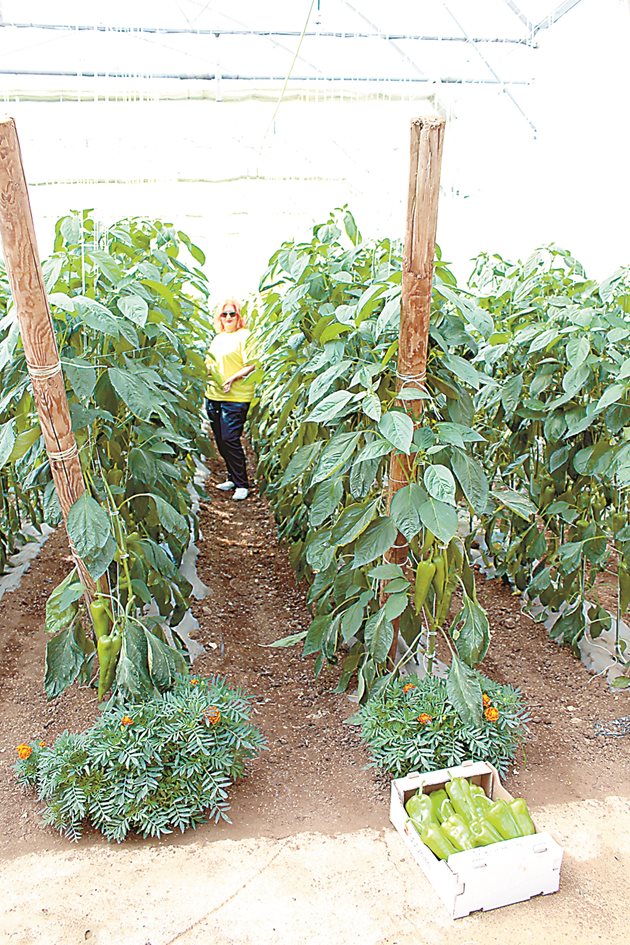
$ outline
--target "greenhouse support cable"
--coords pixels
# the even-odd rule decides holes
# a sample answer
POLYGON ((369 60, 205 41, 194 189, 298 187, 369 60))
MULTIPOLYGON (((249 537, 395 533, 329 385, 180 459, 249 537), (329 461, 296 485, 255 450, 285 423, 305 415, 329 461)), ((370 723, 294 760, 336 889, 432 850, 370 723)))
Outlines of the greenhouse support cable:
MULTIPOLYGON (((310 0, 310 4, 305 23, 296 48, 293 59, 288 71, 279 97, 275 107, 269 127, 271 127, 274 123, 280 106, 290 79, 301 48, 314 6, 315 0, 310 0)), ((268 134, 269 128, 262 139, 268 134)))

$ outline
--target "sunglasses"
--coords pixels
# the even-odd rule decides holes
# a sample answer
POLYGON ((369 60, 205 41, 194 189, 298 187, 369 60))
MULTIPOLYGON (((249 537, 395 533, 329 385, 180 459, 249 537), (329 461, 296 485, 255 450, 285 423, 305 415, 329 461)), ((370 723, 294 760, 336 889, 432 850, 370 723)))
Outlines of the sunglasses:
POLYGON ((220 313, 220 318, 228 318, 237 317, 237 313, 235 312, 224 312, 220 313))

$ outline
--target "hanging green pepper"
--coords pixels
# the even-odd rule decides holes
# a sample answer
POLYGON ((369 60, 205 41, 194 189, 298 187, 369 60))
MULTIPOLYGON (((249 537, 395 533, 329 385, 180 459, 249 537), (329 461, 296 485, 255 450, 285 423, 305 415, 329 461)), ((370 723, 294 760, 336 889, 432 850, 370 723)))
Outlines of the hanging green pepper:
POLYGON ((436 565, 430 560, 425 561, 420 561, 417 566, 416 573, 414 595, 414 605, 415 613, 419 614, 426 600, 429 589, 436 571, 436 565))
POLYGON ((468 821, 475 819, 477 815, 468 780, 464 778, 455 778, 445 784, 445 788, 456 812, 468 821))
POLYGON ((472 840, 475 847, 480 847, 504 840, 497 830, 484 818, 480 818, 469 822, 469 829, 472 840))
POLYGON ((429 796, 432 807, 435 820, 440 823, 455 813, 454 807, 451 803, 445 790, 440 789, 431 792, 429 796))
POLYGON ((474 846, 473 839, 471 835, 468 823, 456 813, 441 823, 441 827, 442 831, 458 851, 471 850, 474 846))
POLYGON ((98 700, 101 702, 105 694, 111 686, 114 680, 119 656, 122 644, 122 636, 120 635, 114 637, 106 633, 98 639, 97 646, 99 665, 98 700))
POLYGON ((433 823, 428 823, 420 832, 420 836, 424 844, 440 859, 447 859, 451 855, 458 852, 455 847, 446 836, 438 825, 433 823))
POLYGON ((508 805, 521 832, 522 836, 532 835, 536 833, 536 829, 529 813, 526 801, 522 798, 514 798, 508 805))
POLYGON ((519 826, 511 810, 506 801, 502 799, 498 799, 489 806, 485 815, 488 822, 498 830, 503 839, 513 839, 522 836, 519 826))
POLYGON ((97 640, 110 632, 111 624, 111 618, 108 605, 105 599, 101 597, 97 597, 91 601, 89 606, 93 624, 94 630, 97 640))
POLYGON ((435 822, 435 818, 431 801, 428 795, 419 792, 411 796, 405 805, 406 811, 416 826, 431 822, 435 822))
POLYGON ((447 575, 447 564, 446 553, 444 552, 432 558, 435 566, 435 571, 432 582, 435 589, 436 596, 438 600, 443 596, 445 588, 447 575))

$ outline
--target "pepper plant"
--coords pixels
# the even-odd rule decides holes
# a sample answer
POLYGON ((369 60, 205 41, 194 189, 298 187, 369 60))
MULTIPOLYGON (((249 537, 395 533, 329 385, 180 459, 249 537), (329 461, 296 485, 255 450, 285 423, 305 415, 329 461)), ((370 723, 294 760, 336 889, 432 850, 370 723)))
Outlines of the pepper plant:
MULTIPOLYGON (((102 612, 95 622, 98 639, 100 697, 114 682, 121 694, 134 697, 168 688, 184 667, 184 639, 178 636, 178 625, 187 609, 191 587, 178 568, 198 524, 192 509, 196 457, 211 450, 208 442, 200 433, 198 420, 205 379, 203 353, 209 325, 206 318, 208 286, 201 268, 204 253, 183 233, 160 221, 128 218, 103 229, 86 210, 63 217, 56 225, 53 255, 42 264, 65 379, 74 433, 88 490, 70 509, 67 526, 71 541, 96 582, 106 575, 110 589, 96 605, 102 612)), ((9 500, 16 523, 26 507, 35 521, 59 522, 59 511, 40 432, 14 313, 10 308, 4 318, 0 352, 3 398, 0 404, 0 464, 13 492, 9 500)), ((95 645, 79 614, 83 588, 73 570, 51 596, 47 606, 47 629, 53 635, 47 647, 45 688, 52 698, 78 678, 86 682, 94 671, 95 645)))
MULTIPOLYGON (((518 507, 503 507, 484 519, 485 546, 496 567, 534 602, 541 618, 560 613, 551 630, 551 637, 576 649, 587 628, 593 640, 611 627, 611 615, 599 597, 598 575, 607 570, 617 575, 617 598, 614 615, 618 623, 630 604, 630 529, 628 525, 628 488, 630 480, 630 268, 622 269, 600 284, 588 279, 578 261, 565 251, 552 247, 538 251, 522 265, 485 255, 478 258, 471 283, 479 296, 479 303, 495 321, 495 333, 481 341, 475 364, 499 383, 485 386, 475 398, 483 439, 476 449, 490 480, 516 491, 522 499, 518 507)), ((616 657, 623 663, 628 658, 618 637, 616 657)))
POLYGON ((448 678, 450 696, 464 717, 479 721, 482 711, 481 686, 473 669, 485 655, 489 642, 489 622, 476 597, 466 541, 458 534, 459 516, 481 515, 493 501, 484 471, 470 448, 483 437, 474 427, 473 393, 493 381, 471 363, 480 347, 470 328, 491 335, 492 321, 457 284, 448 266, 439 257, 435 264, 434 295, 426 387, 409 385, 397 400, 396 371, 401 290, 401 246, 387 239, 364 243, 351 214, 344 207, 314 229, 310 242, 284 244, 272 257, 260 287, 260 299, 254 314, 264 367, 250 425, 261 478, 298 577, 307 579, 313 618, 308 630, 278 642, 289 644, 304 640, 304 654, 317 654, 316 671, 343 655, 342 691, 356 672, 360 699, 385 684, 398 668, 386 664, 397 618, 410 652, 432 669, 436 633, 442 629, 453 658, 448 678), (405 455, 408 478, 387 509, 385 493, 388 458, 393 449, 405 455), (382 564, 383 554, 396 542, 399 531, 410 545, 405 565, 382 564), (452 621, 447 618, 455 587, 461 590, 462 607, 452 621), (415 424, 407 406, 418 397, 424 403, 420 421, 415 424))

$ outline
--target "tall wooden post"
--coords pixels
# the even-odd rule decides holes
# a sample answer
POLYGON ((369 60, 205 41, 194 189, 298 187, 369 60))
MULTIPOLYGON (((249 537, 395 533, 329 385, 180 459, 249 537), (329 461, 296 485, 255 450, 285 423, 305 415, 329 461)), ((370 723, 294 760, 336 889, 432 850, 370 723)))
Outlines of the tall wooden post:
MULTIPOLYGON (((401 315, 397 376, 397 385, 399 392, 406 387, 423 388, 425 384, 437 220, 440 177, 445 119, 438 116, 427 116, 412 120, 411 128, 410 168, 406 230, 403 261, 401 315)), ((387 506, 388 511, 394 494, 409 481, 409 460, 394 450, 390 460, 387 506)), ((408 555, 408 544, 404 536, 399 532, 395 544, 385 555, 385 561, 403 565, 408 555)), ((417 420, 422 411, 422 399, 403 402, 417 420)), ((393 643, 389 655, 390 663, 395 660, 398 638, 398 621, 396 621, 393 643)))
MULTIPOLYGON (((0 119, 0 237, 4 249, 5 263, 19 322, 23 346, 46 449, 64 521, 72 504, 84 493, 85 487, 76 444, 73 433, 60 360, 40 264, 29 198, 14 119, 0 119)), ((95 583, 70 542, 79 574, 89 597, 93 596, 95 583)))

